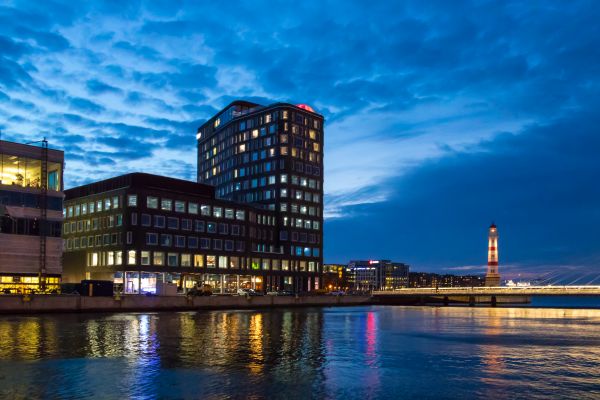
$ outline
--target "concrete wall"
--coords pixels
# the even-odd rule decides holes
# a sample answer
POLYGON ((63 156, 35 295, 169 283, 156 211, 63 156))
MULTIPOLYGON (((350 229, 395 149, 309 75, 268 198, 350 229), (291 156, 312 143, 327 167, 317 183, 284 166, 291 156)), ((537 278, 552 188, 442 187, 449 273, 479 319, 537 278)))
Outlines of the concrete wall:
POLYGON ((18 295, 1 295, 0 300, 0 313, 9 314, 55 312, 92 312, 145 311, 178 310, 229 309, 245 309, 275 307, 342 306, 371 304, 371 298, 367 296, 308 296, 304 297, 282 296, 256 296, 252 297, 238 296, 218 296, 196 297, 174 296, 122 296, 120 300, 110 297, 91 297, 71 295, 36 295, 29 297, 18 295))
MULTIPOLYGON (((30 273, 37 274, 39 271, 40 247, 40 240, 39 236, 22 235, 12 234, 0 234, 0 273, 30 273)), ((47 237, 47 243, 46 274, 61 274, 62 270, 61 258, 62 254, 62 238, 47 237)))

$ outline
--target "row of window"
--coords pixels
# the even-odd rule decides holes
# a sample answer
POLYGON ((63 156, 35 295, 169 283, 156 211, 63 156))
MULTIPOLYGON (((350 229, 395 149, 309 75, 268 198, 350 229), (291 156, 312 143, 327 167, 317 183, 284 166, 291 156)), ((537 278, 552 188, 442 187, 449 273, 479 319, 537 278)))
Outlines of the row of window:
POLYGON ((194 236, 186 236, 165 234, 160 234, 153 232, 146 232, 145 242, 147 246, 159 246, 169 247, 173 246, 183 248, 197 249, 195 248, 243 252, 245 250, 245 241, 224 240, 220 239, 201 238, 194 236))
POLYGON ((97 212, 108 211, 114 209, 118 209, 121 207, 120 196, 114 196, 101 199, 95 201, 91 201, 80 204, 69 206, 63 209, 63 217, 70 218, 77 217, 89 214, 93 214, 97 212))
POLYGON ((63 234, 73 234, 79 232, 85 232, 94 231, 99 229, 103 229, 117 227, 121 227, 123 224, 123 215, 121 214, 112 215, 76 221, 66 222, 63 225, 63 234))
POLYGON ((88 267, 95 267, 129 265, 154 266, 209 268, 279 271, 318 272, 320 262, 299 260, 286 260, 263 258, 249 258, 233 256, 223 256, 206 254, 153 251, 144 251, 128 250, 123 253, 122 251, 88 252, 86 258, 88 267))

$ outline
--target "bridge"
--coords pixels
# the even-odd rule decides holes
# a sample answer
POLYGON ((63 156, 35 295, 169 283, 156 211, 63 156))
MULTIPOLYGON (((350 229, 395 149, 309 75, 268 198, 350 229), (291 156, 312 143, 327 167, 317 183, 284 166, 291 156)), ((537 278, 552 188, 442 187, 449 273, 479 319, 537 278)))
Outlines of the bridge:
POLYGON ((454 287, 432 288, 406 288, 393 290, 375 291, 371 294, 376 297, 416 297, 425 296, 429 297, 464 296, 550 296, 600 296, 600 286, 583 285, 579 286, 568 285, 564 286, 524 286, 502 287, 454 287))

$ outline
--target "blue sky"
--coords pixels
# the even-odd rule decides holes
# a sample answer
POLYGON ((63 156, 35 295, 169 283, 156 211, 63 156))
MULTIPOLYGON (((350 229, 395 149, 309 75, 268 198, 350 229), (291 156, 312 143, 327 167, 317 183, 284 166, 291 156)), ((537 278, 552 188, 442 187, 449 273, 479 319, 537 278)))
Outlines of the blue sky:
POLYGON ((352 258, 389 258, 411 264, 415 270, 481 272, 486 261, 486 228, 493 219, 499 226, 501 267, 507 273, 537 274, 545 271, 576 270, 600 275, 600 131, 600 5, 594 1, 546 2, 465 2, 459 1, 357 2, 196 2, 171 0, 142 2, 0 1, 0 127, 6 140, 25 141, 47 136, 53 146, 66 150, 66 183, 69 187, 134 170, 195 179, 195 128, 235 97, 265 102, 284 101, 309 104, 326 117, 325 169, 326 185, 325 261, 345 262, 352 258))

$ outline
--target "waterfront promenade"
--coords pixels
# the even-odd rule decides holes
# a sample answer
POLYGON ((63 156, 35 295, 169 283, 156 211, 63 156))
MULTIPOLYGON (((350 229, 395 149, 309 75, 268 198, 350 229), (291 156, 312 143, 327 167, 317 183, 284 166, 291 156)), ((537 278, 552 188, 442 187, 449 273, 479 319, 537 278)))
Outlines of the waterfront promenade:
POLYGON ((30 296, 16 295, 2 295, 0 299, 0 314, 42 313, 61 312, 114 312, 137 311, 165 311, 169 310, 178 311, 224 309, 249 309, 279 307, 344 306, 362 305, 371 304, 372 300, 370 296, 298 296, 211 296, 197 297, 175 296, 147 296, 129 295, 118 297, 91 297, 75 295, 34 295, 30 296))

